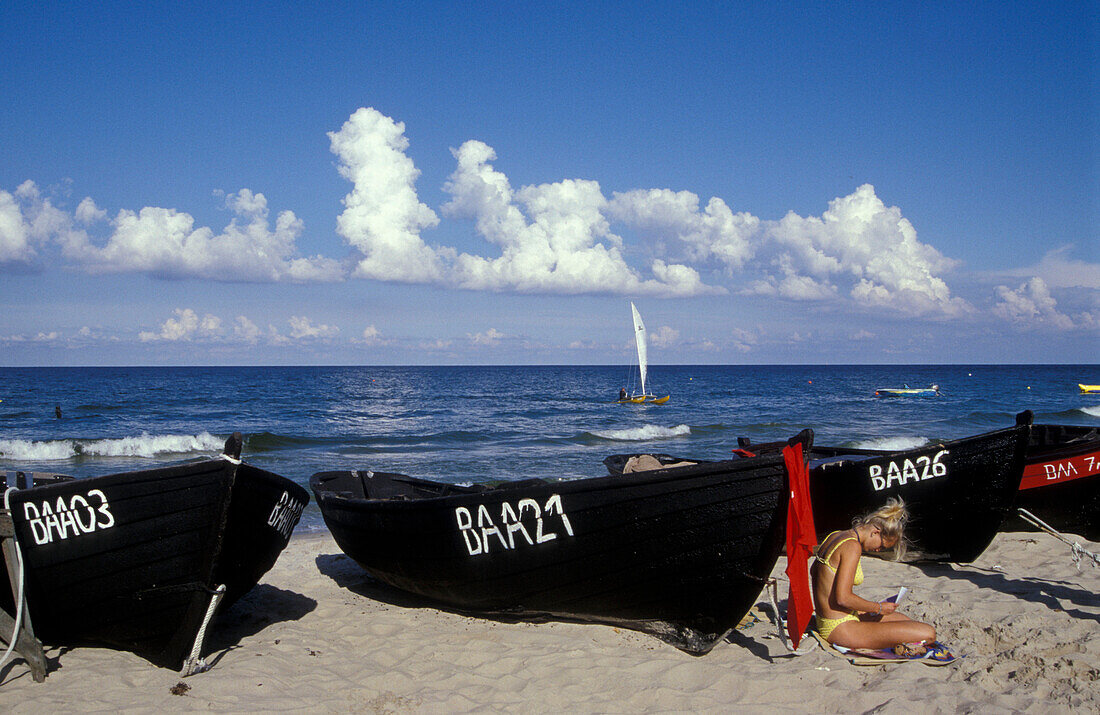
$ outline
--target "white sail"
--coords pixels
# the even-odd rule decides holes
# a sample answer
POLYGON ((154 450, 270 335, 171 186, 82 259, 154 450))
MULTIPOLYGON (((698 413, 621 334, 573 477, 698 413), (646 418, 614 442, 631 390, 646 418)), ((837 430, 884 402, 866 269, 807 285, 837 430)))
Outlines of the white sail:
POLYGON ((631 304, 637 349, 641 387, 641 394, 646 396, 646 384, 648 360, 647 358, 646 331, 644 324, 638 311, 632 301, 631 304))

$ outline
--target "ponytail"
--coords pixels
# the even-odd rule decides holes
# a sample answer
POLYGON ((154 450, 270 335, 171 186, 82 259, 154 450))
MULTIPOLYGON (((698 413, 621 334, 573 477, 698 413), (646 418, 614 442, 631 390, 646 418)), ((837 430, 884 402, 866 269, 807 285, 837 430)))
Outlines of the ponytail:
POLYGON ((892 497, 887 500, 886 504, 875 511, 857 518, 853 520, 853 527, 870 526, 878 528, 884 540, 895 540, 893 551, 893 560, 899 560, 904 556, 906 549, 906 543, 904 532, 909 516, 908 511, 902 499, 892 497))

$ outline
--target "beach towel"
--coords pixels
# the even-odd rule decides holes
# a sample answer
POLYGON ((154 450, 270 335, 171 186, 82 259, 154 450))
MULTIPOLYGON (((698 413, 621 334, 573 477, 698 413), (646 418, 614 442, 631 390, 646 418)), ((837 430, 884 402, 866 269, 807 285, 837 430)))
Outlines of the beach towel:
POLYGON ((883 665, 903 663, 918 662, 931 666, 941 666, 953 663, 962 657, 955 654, 941 642, 935 641, 927 646, 927 651, 921 655, 910 656, 898 655, 891 649, 869 649, 849 648, 829 643, 816 632, 812 632, 814 636, 827 652, 847 660, 854 665, 883 665))

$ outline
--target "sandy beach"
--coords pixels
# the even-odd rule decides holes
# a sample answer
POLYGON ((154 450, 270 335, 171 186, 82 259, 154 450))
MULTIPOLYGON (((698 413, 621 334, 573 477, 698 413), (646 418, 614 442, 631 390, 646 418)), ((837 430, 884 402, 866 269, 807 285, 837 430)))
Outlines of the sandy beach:
MULTIPOLYGON (((3 667, 0 703, 9 712, 291 711, 370 712, 717 712, 731 709, 838 712, 894 711, 1009 712, 1100 707, 1100 567, 1074 567, 1068 547, 1047 534, 1001 533, 977 562, 969 565, 906 565, 865 558, 866 583, 858 592, 872 599, 886 598, 903 585, 911 589, 901 610, 937 626, 941 639, 966 657, 947 667, 929 667, 919 662, 871 667, 853 665, 808 638, 797 655, 789 653, 769 620, 758 620, 736 631, 706 657, 691 657, 652 637, 613 626, 558 622, 532 623, 473 618, 430 607, 414 598, 372 582, 325 534, 296 535, 276 566, 248 596, 222 615, 207 645, 209 672, 183 679, 132 654, 101 648, 48 648, 51 670, 44 683, 35 683, 20 658, 3 667)), ((772 573, 780 579, 780 599, 786 599, 783 558, 772 573)), ((754 614, 765 615, 770 607, 763 593, 754 614)), ((1081 542, 1095 552, 1100 545, 1081 542)))

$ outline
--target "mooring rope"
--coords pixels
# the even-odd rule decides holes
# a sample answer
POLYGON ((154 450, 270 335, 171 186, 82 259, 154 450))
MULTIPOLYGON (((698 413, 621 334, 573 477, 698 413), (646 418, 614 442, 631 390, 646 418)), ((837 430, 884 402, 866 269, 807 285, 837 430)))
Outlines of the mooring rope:
POLYGON ((204 672, 210 667, 200 655, 205 639, 206 630, 212 618, 221 599, 225 595, 226 587, 223 583, 212 592, 210 602, 203 621, 197 633, 196 638, 189 656, 185 661, 181 670, 181 676, 185 677, 204 672))
MULTIPOLYGON (((18 585, 18 595, 16 613, 13 632, 9 642, 9 646, 0 661, 0 667, 7 663, 15 649, 17 643, 24 611, 24 566, 20 548, 13 529, 12 540, 17 558, 16 568, 18 585)), ((10 486, 4 493, 4 508, 10 515, 10 494, 17 489, 10 486)))
POLYGON ((1079 572, 1081 569, 1081 562, 1083 558, 1091 559, 1094 566, 1100 566, 1100 555, 1094 553, 1084 548, 1076 541, 1072 542, 1027 510, 1019 507, 1017 510, 1020 516, 1026 521, 1055 537, 1071 547, 1072 558, 1079 572))

